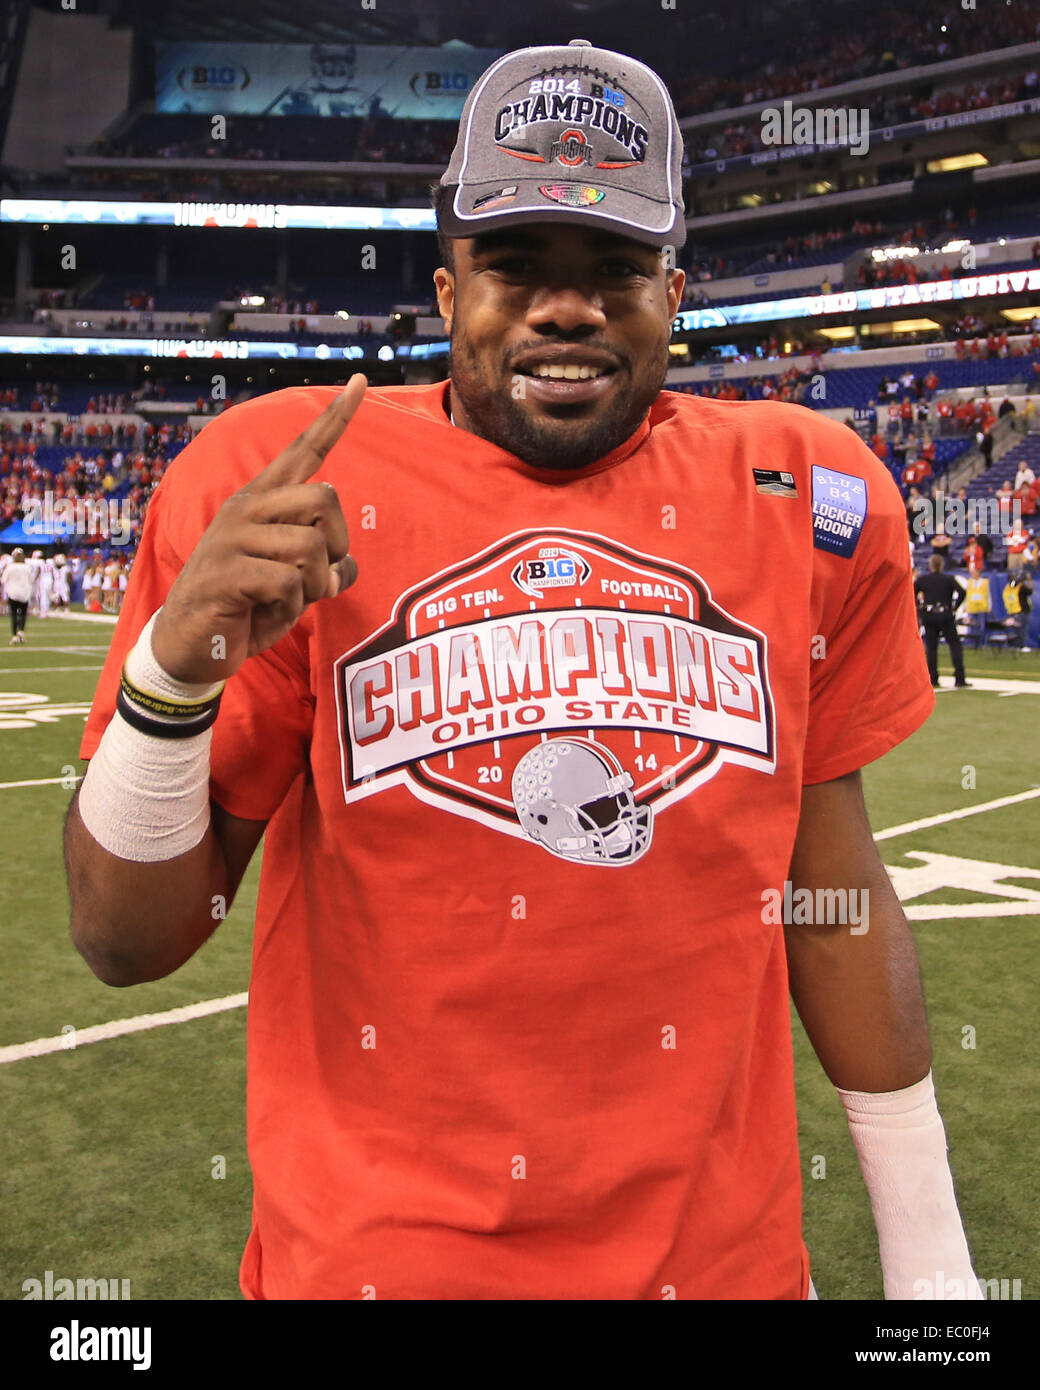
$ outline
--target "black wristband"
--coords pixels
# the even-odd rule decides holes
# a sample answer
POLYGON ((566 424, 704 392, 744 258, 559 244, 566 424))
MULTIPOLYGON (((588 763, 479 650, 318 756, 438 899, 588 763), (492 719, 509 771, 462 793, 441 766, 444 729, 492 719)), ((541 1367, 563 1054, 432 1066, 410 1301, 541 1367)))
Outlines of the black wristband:
POLYGON ((168 724, 150 717, 134 707, 120 688, 116 698, 117 709, 127 723, 140 732, 162 738, 185 738, 192 737, 209 729, 216 720, 221 697, 217 696, 215 702, 203 716, 192 724, 181 723, 168 724))

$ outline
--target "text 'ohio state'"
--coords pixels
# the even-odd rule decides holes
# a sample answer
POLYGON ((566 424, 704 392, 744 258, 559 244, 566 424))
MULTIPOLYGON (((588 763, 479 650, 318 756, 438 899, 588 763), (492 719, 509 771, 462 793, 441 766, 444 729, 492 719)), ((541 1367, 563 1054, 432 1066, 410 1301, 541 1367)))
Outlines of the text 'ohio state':
POLYGON ((768 700, 756 642, 739 634, 722 633, 673 615, 628 614, 589 608, 580 614, 512 616, 429 633, 388 652, 342 667, 341 690, 351 746, 370 774, 457 746, 520 732, 534 733, 577 725, 654 730, 769 753, 768 700))

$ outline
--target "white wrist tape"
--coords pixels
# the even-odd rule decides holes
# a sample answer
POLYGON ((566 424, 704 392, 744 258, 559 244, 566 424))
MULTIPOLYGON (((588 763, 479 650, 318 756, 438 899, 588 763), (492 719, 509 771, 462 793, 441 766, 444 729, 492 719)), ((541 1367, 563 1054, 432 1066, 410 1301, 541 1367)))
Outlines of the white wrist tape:
POLYGON ((871 1202, 879 1243, 886 1300, 931 1299, 982 1299, 983 1294, 976 1279, 958 1207, 947 1154, 945 1129, 937 1106, 931 1070, 925 1078, 904 1090, 876 1094, 838 1090, 846 1111, 849 1126, 871 1202))
MULTIPOLYGON (((195 736, 173 739, 152 736, 131 727, 117 708, 90 762, 79 793, 78 810, 86 829, 103 848, 126 861, 154 863, 176 858, 201 843, 210 821, 209 794, 211 727, 195 736)), ((223 683, 201 685, 180 683, 171 678, 156 661, 150 644, 157 613, 147 623, 126 662, 127 677, 140 689, 163 700, 194 700, 214 695, 223 683)), ((160 717, 150 713, 149 717, 165 723, 160 717)))

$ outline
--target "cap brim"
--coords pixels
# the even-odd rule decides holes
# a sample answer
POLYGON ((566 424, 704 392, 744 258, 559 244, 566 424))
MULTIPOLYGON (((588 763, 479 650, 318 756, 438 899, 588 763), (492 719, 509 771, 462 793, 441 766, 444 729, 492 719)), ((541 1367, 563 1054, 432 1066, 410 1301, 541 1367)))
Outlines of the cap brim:
POLYGON ((583 183, 547 179, 517 179, 516 194, 498 200, 498 206, 488 206, 503 190, 500 183, 470 184, 460 191, 456 185, 439 218, 439 230, 449 238, 472 237, 508 226, 547 222, 597 227, 623 237, 660 248, 667 246, 680 247, 685 243, 687 231, 684 217, 673 204, 666 202, 655 204, 642 195, 615 189, 596 190, 594 182, 583 183), (581 188, 590 188, 603 193, 603 198, 586 206, 570 206, 538 191, 542 183, 564 190, 563 196, 581 197, 581 188))

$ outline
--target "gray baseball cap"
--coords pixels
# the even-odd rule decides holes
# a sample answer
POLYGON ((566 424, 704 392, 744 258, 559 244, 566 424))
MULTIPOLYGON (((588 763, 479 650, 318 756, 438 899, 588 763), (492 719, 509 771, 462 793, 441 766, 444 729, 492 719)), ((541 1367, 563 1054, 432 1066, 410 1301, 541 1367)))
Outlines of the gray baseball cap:
POLYGON ((657 247, 682 245, 687 239, 681 181, 682 139, 671 99, 659 75, 637 60, 575 38, 569 45, 524 48, 502 56, 483 73, 469 93, 460 121, 458 140, 440 184, 455 192, 440 218, 440 230, 449 237, 470 237, 500 227, 548 220, 601 225, 604 229, 657 247))

